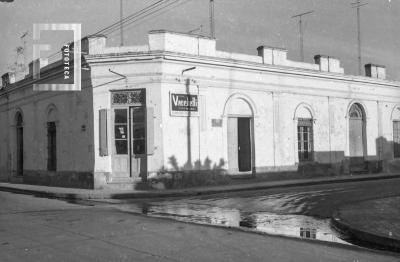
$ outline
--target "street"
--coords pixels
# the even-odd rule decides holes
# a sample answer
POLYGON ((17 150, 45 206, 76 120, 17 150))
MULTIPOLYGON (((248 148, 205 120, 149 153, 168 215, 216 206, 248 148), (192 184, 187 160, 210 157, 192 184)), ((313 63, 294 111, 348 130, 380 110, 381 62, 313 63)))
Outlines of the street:
POLYGON ((264 190, 239 192, 181 199, 137 201, 125 200, 119 202, 118 208, 138 213, 144 213, 151 216, 162 217, 168 217, 178 220, 206 224, 210 224, 234 227, 244 227, 271 234, 283 235, 295 237, 310 238, 345 244, 352 244, 352 240, 340 235, 330 227, 330 218, 334 210, 342 205, 365 200, 382 198, 400 195, 400 179, 365 181, 296 187, 288 187, 264 190))
MULTIPOLYGON (((38 198, 31 196, 0 192, 0 261, 190 261, 399 261, 400 257, 392 253, 368 250, 349 245, 333 244, 312 240, 291 238, 247 232, 252 230, 238 230, 220 227, 212 227, 141 215, 145 213, 152 216, 152 208, 158 205, 158 216, 163 216, 160 207, 164 206, 164 214, 183 213, 178 207, 185 205, 193 209, 202 207, 203 212, 192 212, 192 217, 202 217, 204 223, 212 223, 215 216, 209 215, 203 210, 208 210, 210 214, 217 213, 221 210, 240 210, 239 214, 247 213, 258 214, 265 212, 279 216, 286 214, 309 218, 310 214, 319 214, 322 220, 335 206, 348 202, 350 197, 354 200, 358 200, 399 194, 400 179, 327 185, 296 188, 285 188, 253 192, 234 193, 234 198, 227 194, 188 199, 161 201, 118 201, 114 204, 94 202, 75 204, 53 199, 38 198), (135 209, 140 214, 131 214, 135 209)), ((254 221, 262 220, 262 215, 252 217, 254 221)), ((242 220, 242 226, 247 222, 242 220)))

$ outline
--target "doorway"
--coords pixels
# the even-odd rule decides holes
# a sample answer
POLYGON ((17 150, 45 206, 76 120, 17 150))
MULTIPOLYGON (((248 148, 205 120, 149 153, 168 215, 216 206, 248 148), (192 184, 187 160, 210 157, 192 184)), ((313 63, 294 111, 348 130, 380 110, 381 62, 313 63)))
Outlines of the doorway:
POLYGON ((138 179, 139 177, 147 172, 146 136, 146 108, 142 106, 131 106, 133 107, 117 108, 114 109, 114 142, 113 167, 113 172, 115 177, 129 179, 129 178, 138 179))
POLYGON ((249 118, 238 118, 238 162, 239 172, 242 172, 251 171, 251 136, 251 129, 250 125, 251 123, 251 119, 249 118))
POLYGON ((23 147, 23 118, 21 113, 17 113, 16 122, 16 131, 17 159, 17 174, 18 176, 22 176, 23 174, 23 168, 24 170, 23 164, 24 160, 23 155, 24 148, 23 147))
POLYGON ((146 144, 146 111, 144 107, 130 107, 130 167, 131 177, 138 178, 145 174, 147 169, 146 144))
POLYGON ((355 166, 364 164, 364 158, 366 155, 366 147, 365 124, 365 116, 364 111, 361 105, 354 103, 351 107, 349 111, 349 147, 350 165, 355 166))
POLYGON ((252 171, 252 147, 251 122, 252 124, 251 118, 247 117, 228 117, 228 161, 229 169, 234 172, 247 172, 252 171))
POLYGON ((55 122, 48 122, 47 124, 47 128, 48 148, 48 158, 47 167, 48 171, 56 171, 57 163, 57 159, 56 140, 56 126, 55 122))

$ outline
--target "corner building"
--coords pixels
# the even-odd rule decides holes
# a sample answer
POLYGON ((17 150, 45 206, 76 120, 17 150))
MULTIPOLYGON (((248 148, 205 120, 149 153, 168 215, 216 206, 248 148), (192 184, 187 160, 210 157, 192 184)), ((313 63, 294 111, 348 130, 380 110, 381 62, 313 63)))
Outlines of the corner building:
MULTIPOLYGON (((3 74, 3 88, 0 92, 0 180, 37 184, 87 188, 133 187, 136 183, 163 173, 184 172, 196 172, 200 175, 204 170, 217 169, 232 175, 282 174, 286 173, 305 174, 346 174, 368 172, 398 172, 400 168, 400 82, 386 80, 385 67, 372 64, 365 65, 366 76, 346 76, 338 58, 320 55, 315 56, 315 65, 287 60, 287 50, 264 46, 257 48, 257 56, 216 51, 216 40, 204 37, 159 30, 149 32, 148 44, 143 46, 107 47, 105 36, 92 36, 82 39, 82 91, 33 91, 32 64, 30 73, 18 79, 11 73, 3 74)), ((62 63, 57 61, 41 69, 41 80, 55 81, 62 76, 62 63)))

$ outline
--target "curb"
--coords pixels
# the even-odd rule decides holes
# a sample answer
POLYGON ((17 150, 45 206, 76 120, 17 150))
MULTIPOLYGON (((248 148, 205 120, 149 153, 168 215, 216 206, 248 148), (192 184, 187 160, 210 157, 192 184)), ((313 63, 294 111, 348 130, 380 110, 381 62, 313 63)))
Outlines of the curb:
POLYGON ((224 187, 206 188, 200 188, 181 190, 150 191, 124 192, 98 192, 88 190, 88 192, 54 192, 50 191, 45 188, 35 189, 21 188, 15 187, 15 184, 10 184, 10 186, 0 185, 0 191, 32 195, 39 197, 52 198, 56 198, 70 200, 121 199, 135 199, 154 198, 177 197, 185 197, 235 192, 254 190, 263 190, 268 189, 289 187, 304 186, 328 184, 363 181, 376 180, 391 179, 400 178, 399 174, 392 174, 394 175, 389 175, 362 177, 345 177, 336 179, 332 179, 312 181, 300 181, 272 184, 268 184, 264 183, 260 185, 256 184, 243 184, 224 187))
POLYGON ((373 246, 382 249, 396 252, 400 252, 400 240, 379 235, 375 234, 362 230, 352 227, 350 223, 346 222, 342 219, 338 210, 334 212, 331 218, 331 224, 334 229, 356 241, 361 244, 373 246))

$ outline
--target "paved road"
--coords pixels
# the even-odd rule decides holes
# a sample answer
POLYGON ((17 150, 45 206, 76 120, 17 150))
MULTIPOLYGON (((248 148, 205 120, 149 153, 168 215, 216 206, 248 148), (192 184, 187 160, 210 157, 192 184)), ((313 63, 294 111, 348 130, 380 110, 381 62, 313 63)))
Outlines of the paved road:
POLYGON ((400 256, 373 252, 363 249, 333 245, 327 245, 313 241, 289 239, 282 237, 268 236, 222 228, 217 228, 184 223, 132 214, 105 207, 75 205, 56 200, 36 198, 29 196, 0 192, 0 262, 15 261, 167 261, 330 261, 400 261, 400 256))
POLYGON ((296 187, 289 187, 255 191, 226 193, 210 196, 195 197, 180 199, 157 200, 152 199, 142 201, 132 200, 119 201, 118 207, 123 210, 146 214, 158 217, 168 217, 178 220, 209 224, 250 228, 254 230, 274 234, 305 238, 311 238, 325 241, 352 244, 354 240, 340 235, 331 228, 330 219, 332 212, 342 205, 369 199, 377 199, 390 196, 400 196, 400 179, 383 180, 365 181, 296 187))
POLYGON ((151 200, 138 201, 136 200, 123 200, 118 202, 128 204, 142 203, 162 205, 169 207, 176 206, 183 204, 189 206, 201 208, 209 208, 216 207, 228 209, 237 209, 243 212, 270 212, 280 214, 294 214, 318 217, 321 218, 330 218, 333 211, 341 205, 365 200, 382 198, 392 196, 400 196, 400 178, 392 179, 354 182, 294 187, 286 187, 263 190, 226 193, 208 196, 192 197, 183 199, 151 200))

